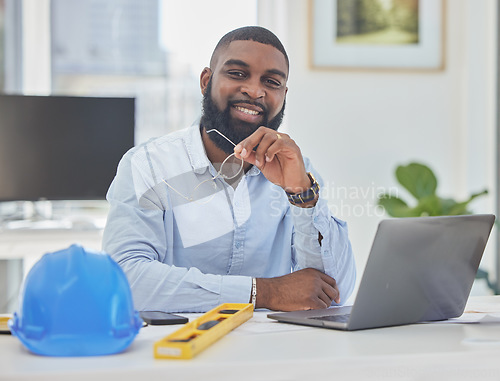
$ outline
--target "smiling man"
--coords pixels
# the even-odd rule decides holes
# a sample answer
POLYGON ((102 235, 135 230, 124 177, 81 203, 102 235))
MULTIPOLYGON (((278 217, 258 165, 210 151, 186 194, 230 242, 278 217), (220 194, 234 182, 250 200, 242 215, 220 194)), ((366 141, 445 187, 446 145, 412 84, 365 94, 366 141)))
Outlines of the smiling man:
POLYGON ((316 309, 342 303, 352 292, 355 280, 355 266, 345 223, 330 215, 326 201, 320 197, 321 180, 295 142, 286 134, 276 132, 283 119, 289 69, 288 56, 279 39, 270 31, 261 27, 243 27, 226 34, 215 47, 210 63, 201 73, 200 84, 203 97, 203 110, 200 122, 186 129, 152 140, 129 151, 120 162, 116 176, 108 192, 110 210, 103 238, 103 248, 122 266, 129 280, 137 309, 176 312, 204 312, 222 303, 252 303, 257 307, 281 310, 316 309))

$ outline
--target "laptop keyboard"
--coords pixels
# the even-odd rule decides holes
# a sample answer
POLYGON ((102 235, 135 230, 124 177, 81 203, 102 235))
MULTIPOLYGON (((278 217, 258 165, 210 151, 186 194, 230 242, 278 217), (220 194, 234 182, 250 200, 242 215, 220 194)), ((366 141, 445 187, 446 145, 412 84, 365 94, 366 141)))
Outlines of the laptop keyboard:
POLYGON ((346 323, 349 321, 350 315, 351 314, 341 314, 337 315, 329 315, 325 316, 311 317, 311 319, 326 321, 337 322, 342 323, 346 323))

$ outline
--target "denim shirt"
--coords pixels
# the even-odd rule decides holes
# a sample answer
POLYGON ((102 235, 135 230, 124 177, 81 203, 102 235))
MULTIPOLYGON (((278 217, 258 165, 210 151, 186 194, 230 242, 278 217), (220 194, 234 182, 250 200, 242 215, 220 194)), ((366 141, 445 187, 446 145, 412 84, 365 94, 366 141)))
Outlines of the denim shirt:
MULTIPOLYGON (((129 280, 136 309, 175 312, 205 312, 223 303, 249 303, 253 277, 274 277, 287 274, 294 270, 310 267, 321 270, 336 279, 342 301, 347 300, 355 285, 355 266, 346 223, 331 216, 326 200, 320 198, 314 208, 300 208, 289 203, 284 191, 267 180, 255 166, 248 170, 234 188, 217 175, 205 152, 198 124, 189 128, 155 139, 131 149, 122 159, 107 195, 110 209, 103 237, 103 248, 123 269, 129 280), (320 246, 318 232, 323 236, 320 246)), ((321 179, 305 158, 306 169, 312 172, 321 186, 321 179)))

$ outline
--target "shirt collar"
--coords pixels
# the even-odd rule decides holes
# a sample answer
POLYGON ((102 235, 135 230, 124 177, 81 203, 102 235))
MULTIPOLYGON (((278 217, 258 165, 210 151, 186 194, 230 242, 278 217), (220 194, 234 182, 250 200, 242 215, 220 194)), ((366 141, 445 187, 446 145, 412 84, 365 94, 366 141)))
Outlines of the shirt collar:
POLYGON ((185 138, 185 144, 193 171, 198 174, 202 174, 208 169, 211 164, 208 158, 202 141, 199 124, 194 124, 188 128, 188 132, 185 138))
POLYGON ((248 176, 255 176, 260 174, 261 172, 256 166, 252 166, 246 174, 248 176))

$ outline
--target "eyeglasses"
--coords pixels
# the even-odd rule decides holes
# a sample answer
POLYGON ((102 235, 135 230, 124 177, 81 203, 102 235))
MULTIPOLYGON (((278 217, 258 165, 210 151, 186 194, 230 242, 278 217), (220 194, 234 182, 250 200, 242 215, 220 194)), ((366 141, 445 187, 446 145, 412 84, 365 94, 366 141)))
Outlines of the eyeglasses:
MULTIPOLYGON (((216 175, 198 183, 188 195, 182 193, 164 179, 162 181, 172 190, 183 199, 189 202, 197 202, 203 204, 210 202, 215 196, 218 190, 220 190, 215 180, 220 177, 226 180, 231 180, 239 176, 242 171, 244 163, 241 159, 236 158, 234 152, 233 152, 222 162, 216 175)), ((206 133, 210 133, 215 132, 232 144, 233 146, 237 145, 219 131, 216 129, 211 129, 206 131, 206 133)), ((183 182, 189 182, 188 176, 186 176, 183 182)), ((179 182, 178 178, 175 182, 179 182)))
MULTIPOLYGON (((220 176, 221 177, 227 180, 235 179, 242 171, 244 162, 240 159, 236 158, 234 152, 233 152, 223 161, 217 174, 212 180, 220 176)), ((213 129, 206 131, 208 133, 215 132, 225 139, 235 147, 237 145, 219 131, 216 129, 213 129)))

